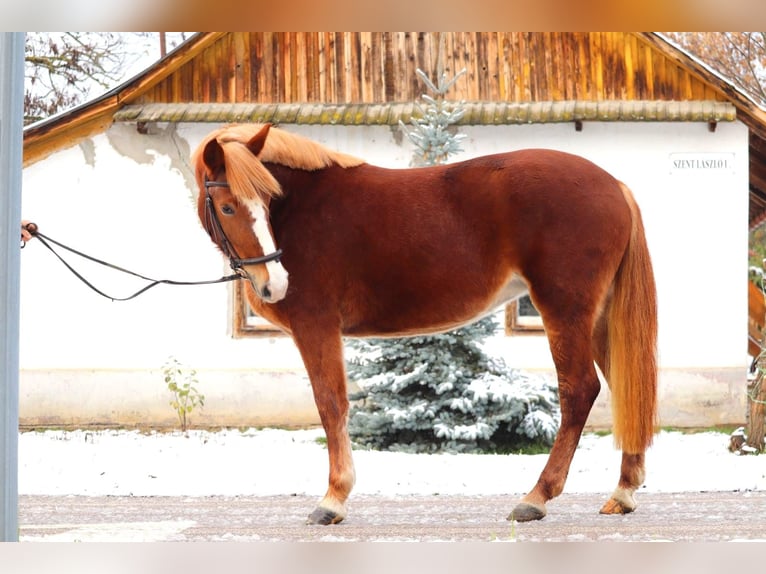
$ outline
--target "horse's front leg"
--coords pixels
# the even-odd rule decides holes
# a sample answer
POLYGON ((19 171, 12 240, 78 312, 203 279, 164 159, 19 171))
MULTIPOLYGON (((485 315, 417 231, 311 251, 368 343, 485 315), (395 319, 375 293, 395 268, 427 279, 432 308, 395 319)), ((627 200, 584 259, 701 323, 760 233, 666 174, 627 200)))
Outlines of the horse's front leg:
POLYGON ((347 394, 345 368, 342 341, 339 330, 328 330, 319 328, 319 322, 311 322, 310 329, 294 329, 293 337, 302 356, 312 387, 315 401, 326 436, 329 459, 329 484, 327 492, 317 507, 308 517, 308 524, 331 524, 341 522, 346 516, 346 501, 355 483, 355 474, 347 425, 349 405, 347 394))

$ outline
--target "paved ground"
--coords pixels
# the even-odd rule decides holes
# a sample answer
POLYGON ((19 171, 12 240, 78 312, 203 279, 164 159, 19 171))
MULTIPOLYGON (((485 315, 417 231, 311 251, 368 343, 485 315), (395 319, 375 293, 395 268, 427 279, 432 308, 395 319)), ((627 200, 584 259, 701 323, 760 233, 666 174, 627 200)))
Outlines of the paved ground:
POLYGON ((297 496, 259 497, 139 497, 21 496, 19 502, 20 540, 25 541, 148 541, 171 540, 200 541, 242 540, 253 541, 663 541, 699 541, 766 540, 766 492, 723 492, 664 494, 640 492, 638 511, 628 516, 601 516, 597 512, 606 497, 592 494, 565 494, 549 504, 547 518, 535 523, 510 523, 505 519, 517 500, 517 496, 403 496, 394 498, 363 495, 351 497, 348 517, 342 524, 324 527, 304 525, 305 518, 317 501, 315 497, 297 496))

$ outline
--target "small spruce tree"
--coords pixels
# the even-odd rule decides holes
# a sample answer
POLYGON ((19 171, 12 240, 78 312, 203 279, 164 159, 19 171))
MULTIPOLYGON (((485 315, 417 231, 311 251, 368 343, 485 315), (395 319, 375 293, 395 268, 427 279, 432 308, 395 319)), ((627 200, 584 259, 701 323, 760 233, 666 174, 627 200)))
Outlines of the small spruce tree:
MULTIPOLYGON (((561 422, 556 388, 543 379, 529 376, 510 369, 501 361, 488 357, 481 347, 482 342, 497 330, 497 322, 492 315, 479 321, 446 334, 398 339, 349 340, 352 353, 348 368, 349 378, 357 383, 362 391, 349 397, 358 402, 351 407, 348 432, 356 443, 372 448, 416 452, 508 452, 535 446, 550 446, 561 422)), ((399 122, 415 149, 413 165, 432 165, 445 162, 450 155, 461 151, 459 143, 463 137, 450 127, 464 115, 464 103, 448 103, 443 97, 465 70, 448 81, 444 73, 438 72, 438 84, 434 84, 420 69, 418 75, 435 96, 424 95, 425 107, 417 105, 422 117, 411 119, 411 129, 399 122)))
POLYGON ((354 345, 357 355, 349 361, 349 376, 363 389, 349 398, 361 401, 352 407, 349 422, 349 432, 354 442, 375 449, 414 452, 508 452, 551 445, 561 420, 556 389, 545 380, 510 369, 501 361, 489 357, 480 346, 483 340, 495 332, 497 323, 492 316, 470 325, 445 334, 398 339, 357 340, 354 345))
POLYGON ((440 73, 436 86, 421 69, 417 69, 416 74, 434 94, 434 98, 425 93, 421 97, 426 103, 425 107, 415 101, 415 106, 420 115, 414 115, 410 118, 411 128, 409 128, 399 119, 399 125, 416 148, 411 164, 415 166, 425 166, 445 163, 449 157, 461 151, 460 142, 465 138, 464 134, 455 133, 450 127, 461 119, 465 113, 464 101, 452 102, 445 99, 446 93, 466 71, 464 67, 454 78, 448 80, 446 74, 440 73))

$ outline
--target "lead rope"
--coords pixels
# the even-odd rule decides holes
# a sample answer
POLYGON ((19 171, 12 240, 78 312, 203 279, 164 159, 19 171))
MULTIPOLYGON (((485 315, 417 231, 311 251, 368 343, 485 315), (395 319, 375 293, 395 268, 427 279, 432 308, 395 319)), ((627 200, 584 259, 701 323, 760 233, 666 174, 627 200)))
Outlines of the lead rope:
MULTIPOLYGON (((113 301, 127 301, 134 298, 159 284, 177 285, 181 286, 214 284, 237 280, 243 278, 238 274, 227 275, 215 280, 193 281, 179 281, 167 279, 154 279, 91 256, 66 245, 40 232, 35 224, 29 224, 26 229, 58 258, 65 266, 71 272, 87 286, 100 295, 113 301), (56 251, 51 244, 55 245, 76 255, 98 264, 150 282, 150 283, 127 297, 114 297, 105 293, 92 284, 56 251)), ((22 241, 22 248, 26 245, 22 241)))

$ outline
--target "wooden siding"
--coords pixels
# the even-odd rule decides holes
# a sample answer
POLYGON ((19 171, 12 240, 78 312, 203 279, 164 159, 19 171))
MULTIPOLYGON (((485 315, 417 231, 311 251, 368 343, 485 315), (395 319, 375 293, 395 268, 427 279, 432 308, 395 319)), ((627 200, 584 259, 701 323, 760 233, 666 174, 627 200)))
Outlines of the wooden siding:
MULTIPOLYGON (((439 58, 439 32, 254 32, 222 34, 215 42, 131 103, 216 102, 266 103, 271 102, 373 103, 413 101, 427 90, 414 73, 418 67, 435 79, 439 58)), ((450 77, 465 67, 467 72, 450 93, 453 99, 483 101, 718 100, 726 100, 724 92, 705 82, 633 33, 611 32, 595 33, 443 32, 442 59, 444 72, 450 77)))

